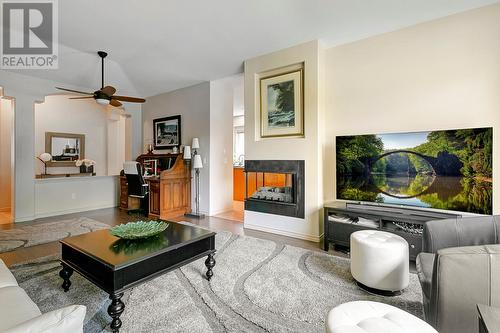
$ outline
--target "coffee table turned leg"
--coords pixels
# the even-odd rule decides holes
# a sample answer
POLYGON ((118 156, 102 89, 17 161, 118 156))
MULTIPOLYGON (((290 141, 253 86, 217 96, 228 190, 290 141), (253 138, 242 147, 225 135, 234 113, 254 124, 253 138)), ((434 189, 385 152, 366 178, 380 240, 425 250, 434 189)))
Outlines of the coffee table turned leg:
POLYGON ((108 308, 108 314, 112 317, 112 321, 110 325, 111 328, 113 333, 117 333, 122 325, 122 321, 119 318, 123 311, 124 311, 125 307, 124 303, 121 300, 122 295, 123 297, 123 293, 114 293, 109 295, 109 297, 112 301, 108 308))
POLYGON ((216 262, 214 258, 214 254, 213 253, 209 253, 207 258, 205 262, 205 266, 207 267, 206 277, 209 282, 213 275, 213 273, 212 268, 215 266, 216 262))
POLYGON ((60 270, 59 275, 63 280, 62 289, 63 287, 64 292, 67 292, 69 289, 71 285, 71 283, 70 278, 73 273, 73 269, 63 263, 61 263, 62 267, 61 272, 60 270))

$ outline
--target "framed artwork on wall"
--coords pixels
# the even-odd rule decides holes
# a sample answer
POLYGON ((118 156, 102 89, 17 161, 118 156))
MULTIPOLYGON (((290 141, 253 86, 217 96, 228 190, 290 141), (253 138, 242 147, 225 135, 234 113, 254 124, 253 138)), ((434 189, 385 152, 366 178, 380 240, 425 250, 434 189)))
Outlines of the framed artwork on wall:
POLYGON ((287 69, 269 76, 264 76, 260 78, 260 125, 262 138, 291 136, 300 137, 304 137, 303 82, 304 73, 303 68, 287 69))
POLYGON ((181 145, 181 115, 173 116, 155 119, 153 121, 153 135, 154 149, 157 150, 166 149, 170 149, 181 145))

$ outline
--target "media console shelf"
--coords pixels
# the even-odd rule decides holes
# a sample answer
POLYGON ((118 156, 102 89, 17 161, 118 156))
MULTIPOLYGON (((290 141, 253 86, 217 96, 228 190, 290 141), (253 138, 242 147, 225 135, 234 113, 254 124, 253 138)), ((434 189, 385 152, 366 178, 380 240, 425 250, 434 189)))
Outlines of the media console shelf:
POLYGON ((340 202, 332 202, 324 205, 324 250, 328 252, 330 242, 336 245, 350 247, 350 234, 356 231, 370 229, 384 231, 396 234, 404 238, 409 243, 409 252, 410 260, 415 260, 417 255, 422 251, 422 235, 421 233, 424 223, 431 220, 462 217, 461 215, 421 210, 417 209, 386 206, 371 204, 352 203, 340 202))

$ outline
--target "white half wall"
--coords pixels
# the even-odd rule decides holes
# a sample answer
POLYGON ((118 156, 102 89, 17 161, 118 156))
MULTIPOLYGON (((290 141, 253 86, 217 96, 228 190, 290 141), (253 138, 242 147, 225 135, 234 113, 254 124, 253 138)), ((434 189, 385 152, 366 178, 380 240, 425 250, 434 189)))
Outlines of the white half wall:
POLYGON ((65 178, 39 179, 35 180, 35 214, 37 218, 79 212, 104 208, 115 207, 119 199, 119 180, 118 176, 97 176, 93 177, 76 177, 71 179, 65 178))

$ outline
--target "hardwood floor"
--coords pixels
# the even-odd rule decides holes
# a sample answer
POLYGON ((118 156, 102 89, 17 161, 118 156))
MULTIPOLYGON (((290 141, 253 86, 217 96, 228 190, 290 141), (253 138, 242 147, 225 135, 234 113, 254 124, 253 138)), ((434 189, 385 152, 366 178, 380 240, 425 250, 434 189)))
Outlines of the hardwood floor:
MULTIPOLYGON (((202 219, 197 219, 180 216, 170 220, 175 221, 187 221, 210 229, 214 231, 224 230, 239 235, 243 235, 265 239, 311 250, 323 252, 322 248, 322 244, 304 240, 257 231, 245 229, 241 221, 218 217, 206 217, 202 219)), ((102 209, 39 219, 31 222, 25 222, 21 225, 30 225, 53 221, 62 220, 70 218, 87 217, 113 226, 119 224, 137 220, 137 216, 132 216, 117 208, 102 209)), ((5 262, 7 266, 49 255, 60 253, 60 245, 58 241, 49 243, 25 248, 21 248, 10 252, 0 253, 0 258, 5 262)), ((16 224, 11 223, 9 224, 0 224, 0 230, 6 230, 15 227, 16 224)), ((329 253, 341 256, 346 257, 345 253, 330 250, 329 253)))
POLYGON ((214 216, 217 217, 230 220, 235 221, 242 223, 244 222, 244 202, 242 201, 233 201, 233 210, 216 215, 214 216))

